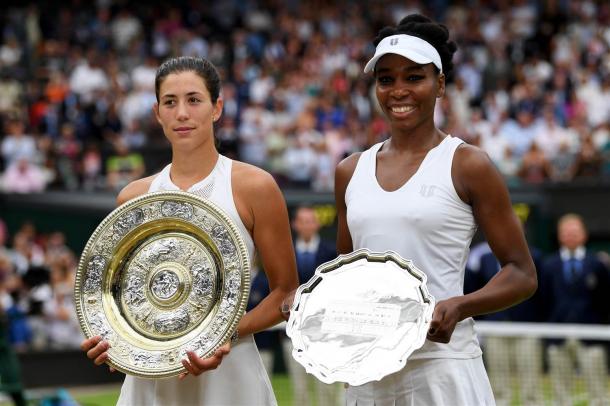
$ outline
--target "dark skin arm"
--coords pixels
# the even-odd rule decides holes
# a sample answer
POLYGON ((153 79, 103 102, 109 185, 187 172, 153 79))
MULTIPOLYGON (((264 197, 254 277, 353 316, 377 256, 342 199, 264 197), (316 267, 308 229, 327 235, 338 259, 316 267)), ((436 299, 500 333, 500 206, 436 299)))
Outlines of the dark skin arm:
POLYGON ((469 294, 439 301, 436 305, 428 334, 428 340, 445 343, 449 341, 457 323, 469 317, 499 311, 522 302, 533 295, 537 287, 536 271, 524 236, 522 227, 512 208, 507 188, 502 177, 484 152, 477 148, 463 144, 456 151, 453 163, 452 172, 453 181, 458 194, 463 201, 472 206, 473 213, 501 267, 500 271, 482 288, 469 294))
MULTIPOLYGON (((485 153, 475 147, 463 145, 456 152, 453 163, 452 176, 457 193, 462 200, 472 206, 474 217, 484 233, 494 254, 498 259, 502 268, 484 287, 470 294, 439 301, 436 305, 427 338, 432 341, 448 343, 457 323, 469 317, 498 311, 517 304, 533 295, 537 287, 537 281, 535 269, 523 232, 521 225, 512 208, 508 192, 503 179, 485 153)), ((335 180, 335 196, 338 216, 337 249, 340 254, 345 254, 354 250, 346 219, 345 192, 357 164, 358 155, 353 155, 341 162, 336 169, 335 180)))
POLYGON ((346 215, 346 211, 345 194, 347 186, 353 174, 360 155, 360 153, 349 156, 339 163, 335 172, 335 196, 337 215, 337 234, 336 245, 338 254, 346 254, 353 251, 353 245, 350 232, 347 224, 346 215))

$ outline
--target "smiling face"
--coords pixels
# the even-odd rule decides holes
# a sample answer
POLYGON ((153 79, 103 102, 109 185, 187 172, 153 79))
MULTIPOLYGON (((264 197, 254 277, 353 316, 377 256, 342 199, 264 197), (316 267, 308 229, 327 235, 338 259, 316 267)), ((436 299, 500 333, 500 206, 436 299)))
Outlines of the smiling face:
POLYGON ((388 54, 380 58, 375 67, 376 93, 379 103, 384 113, 388 118, 393 129, 412 130, 426 123, 434 125, 433 118, 436 99, 444 94, 445 84, 444 75, 437 73, 433 64, 420 65, 402 56, 395 54, 388 54))
POLYGON ((213 103, 203 78, 193 71, 185 71, 167 75, 160 84, 159 93, 159 103, 154 106, 155 115, 162 127, 165 135, 169 140, 174 150, 192 151, 210 142, 213 147, 213 124, 220 116, 222 109, 222 100, 220 99, 213 103))

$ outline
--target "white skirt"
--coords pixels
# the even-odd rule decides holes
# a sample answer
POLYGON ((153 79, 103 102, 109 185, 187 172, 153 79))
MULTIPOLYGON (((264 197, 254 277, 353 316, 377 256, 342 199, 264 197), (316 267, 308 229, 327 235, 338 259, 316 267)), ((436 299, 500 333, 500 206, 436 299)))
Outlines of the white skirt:
POLYGON ((490 406, 496 405, 493 394, 483 363, 482 356, 469 359, 449 359, 445 358, 419 359, 408 361, 406 366, 403 370, 387 376, 380 381, 372 382, 359 386, 348 386, 346 393, 346 405, 351 406, 490 406))
POLYGON ((268 375, 265 370, 252 335, 241 338, 238 342, 224 358, 218 369, 205 372, 197 377, 189 376, 180 381, 177 377, 163 379, 147 379, 127 375, 121 390, 117 405, 124 406, 168 406, 173 405, 187 406, 191 405, 206 406, 234 406, 241 405, 264 406, 277 404, 268 375))

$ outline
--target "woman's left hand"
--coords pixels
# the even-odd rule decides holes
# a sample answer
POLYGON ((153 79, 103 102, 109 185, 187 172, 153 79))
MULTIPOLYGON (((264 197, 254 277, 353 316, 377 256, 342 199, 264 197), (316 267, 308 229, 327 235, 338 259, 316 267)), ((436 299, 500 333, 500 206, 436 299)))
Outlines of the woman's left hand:
POLYGON ((427 335, 427 339, 431 341, 443 343, 448 343, 452 335, 456 325, 461 319, 461 315, 459 309, 459 298, 451 298, 449 299, 440 301, 436 304, 433 315, 427 335))
POLYGON ((191 351, 186 352, 189 360, 185 359, 181 362, 188 372, 184 373, 179 376, 181 380, 189 374, 197 376, 206 371, 216 369, 221 363, 224 356, 230 353, 231 343, 227 343, 218 348, 218 350, 213 355, 207 358, 201 358, 197 356, 195 352, 191 351))

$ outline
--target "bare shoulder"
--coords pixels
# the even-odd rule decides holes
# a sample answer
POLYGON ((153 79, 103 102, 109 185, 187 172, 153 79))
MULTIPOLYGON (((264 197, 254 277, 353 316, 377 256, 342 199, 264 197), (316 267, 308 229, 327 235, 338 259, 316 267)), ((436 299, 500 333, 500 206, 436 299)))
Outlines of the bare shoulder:
POLYGON ((232 179, 233 189, 238 195, 249 194, 259 195, 271 189, 279 188, 275 180, 271 174, 262 169, 250 164, 238 161, 233 161, 232 179))
POLYGON ((469 145, 464 143, 459 146, 455 152, 452 167, 452 176, 455 188, 458 194, 463 201, 469 204, 473 204, 477 196, 487 195, 491 193, 497 194, 503 193, 506 188, 502 177, 498 170, 485 151, 475 146, 469 145))
POLYGON ((117 197, 117 204, 120 205, 132 199, 147 193, 149 189, 152 182, 156 175, 153 175, 148 177, 136 180, 130 183, 122 189, 119 193, 117 197))
POLYGON ((282 193, 273 176, 264 170, 252 165, 243 162, 233 161, 233 167, 231 176, 233 193, 236 207, 242 221, 251 234, 255 235, 255 224, 263 224, 270 219, 285 214, 287 219, 287 215, 285 201, 282 193), (263 219, 263 221, 257 221, 257 219, 263 219))
POLYGON ((495 169, 495 166, 485 151, 478 147, 463 142, 457 149, 455 153, 453 167, 459 170, 458 175, 462 175, 467 176, 481 174, 479 171, 483 171, 491 169, 495 169))
POLYGON ((353 174, 357 165, 359 159, 362 153, 361 152, 357 152, 345 158, 337 165, 335 173, 337 177, 344 179, 349 179, 353 174))

